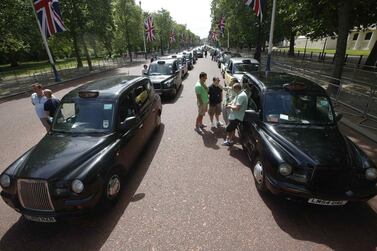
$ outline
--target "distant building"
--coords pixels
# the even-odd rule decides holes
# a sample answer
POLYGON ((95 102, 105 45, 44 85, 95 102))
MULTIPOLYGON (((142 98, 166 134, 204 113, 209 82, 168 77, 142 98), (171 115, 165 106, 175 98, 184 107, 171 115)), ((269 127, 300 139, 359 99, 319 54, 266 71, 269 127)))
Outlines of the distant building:
MULTIPOLYGON (((350 32, 348 36, 347 43, 347 50, 372 50, 373 47, 377 39, 377 33, 376 24, 365 30, 359 30, 355 29, 350 32)), ((324 45, 326 50, 336 50, 337 37, 327 37, 322 39, 316 40, 311 41, 311 40, 304 36, 298 36, 295 41, 295 48, 305 48, 305 44, 307 44, 306 48, 315 49, 323 49, 324 45)), ((279 46, 289 46, 289 40, 284 40, 279 46)))

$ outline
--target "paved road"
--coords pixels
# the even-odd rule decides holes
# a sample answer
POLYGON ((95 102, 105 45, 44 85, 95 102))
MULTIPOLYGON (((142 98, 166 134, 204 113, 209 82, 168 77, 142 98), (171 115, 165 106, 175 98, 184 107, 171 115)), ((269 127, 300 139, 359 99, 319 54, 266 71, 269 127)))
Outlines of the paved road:
MULTIPOLYGON (((329 208, 313 207, 295 203, 267 195, 262 197, 256 191, 248 162, 239 145, 231 149, 221 146, 224 137, 223 130, 208 131, 202 136, 193 131, 193 127, 196 114, 195 97, 193 87, 200 71, 206 71, 210 77, 220 74, 215 64, 208 59, 201 59, 184 82, 184 86, 178 99, 165 102, 163 109, 163 125, 159 133, 152 138, 150 144, 131 173, 127 177, 121 200, 112 211, 100 217, 71 220, 63 223, 42 225, 26 221, 0 201, 0 250, 170 250, 370 250, 377 250, 377 214, 365 203, 348 205, 341 208, 329 208)), ((0 104, 0 127, 2 131, 0 138, 0 170, 4 169, 9 163, 28 148, 36 143, 43 136, 43 128, 37 120, 27 98, 0 104)), ((355 139, 374 152, 373 146, 354 135, 355 139)), ((71 87, 57 92, 57 96, 62 97, 71 87)), ((140 73, 140 68, 131 68, 130 73, 140 73)))

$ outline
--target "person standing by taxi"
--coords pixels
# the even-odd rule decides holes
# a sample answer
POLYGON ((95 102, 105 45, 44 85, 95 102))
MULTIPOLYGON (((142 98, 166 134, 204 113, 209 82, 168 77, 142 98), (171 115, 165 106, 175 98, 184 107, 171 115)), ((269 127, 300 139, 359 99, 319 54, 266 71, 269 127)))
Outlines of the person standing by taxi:
POLYGON ((209 100, 208 95, 208 87, 207 87, 205 82, 207 79, 207 75, 205 72, 201 72, 199 76, 199 80, 195 85, 195 91, 197 99, 198 113, 198 115, 196 119, 195 130, 196 131, 200 133, 200 129, 202 129, 206 127, 207 126, 203 124, 203 118, 208 109, 208 104, 209 100))
POLYGON ((47 100, 47 98, 44 94, 42 85, 38 83, 36 83, 32 85, 32 89, 34 92, 31 96, 31 101, 34 106, 36 114, 41 122, 42 124, 45 128, 47 132, 50 130, 50 125, 48 122, 48 117, 44 109, 44 105, 47 100))
POLYGON ((242 123, 244 118, 245 112, 247 108, 248 103, 248 99, 247 95, 242 89, 240 83, 236 83, 233 85, 233 89, 236 94, 236 96, 232 102, 226 107, 230 109, 229 118, 229 122, 226 128, 226 138, 223 144, 223 145, 228 146, 229 146, 233 145, 235 136, 235 131, 240 123, 242 123))
POLYGON ((215 115, 215 117, 217 122, 217 127, 223 126, 223 124, 219 119, 219 117, 222 111, 222 104, 223 88, 220 84, 220 80, 217 76, 213 78, 213 82, 209 87, 209 93, 208 91, 209 97, 209 108, 208 113, 210 117, 211 125, 212 129, 216 127, 213 120, 215 115))

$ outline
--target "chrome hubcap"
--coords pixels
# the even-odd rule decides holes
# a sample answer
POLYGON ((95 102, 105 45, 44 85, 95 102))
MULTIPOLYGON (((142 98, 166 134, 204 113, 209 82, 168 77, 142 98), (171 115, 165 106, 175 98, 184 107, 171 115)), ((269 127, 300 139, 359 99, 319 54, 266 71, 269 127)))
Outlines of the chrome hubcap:
POLYGON ((260 184, 264 183, 263 182, 263 167, 261 162, 259 160, 255 165, 254 167, 253 174, 257 183, 260 184))
POLYGON ((108 198, 112 198, 117 196, 120 190, 120 180, 118 175, 113 175, 110 179, 108 183, 107 190, 107 196, 108 198))

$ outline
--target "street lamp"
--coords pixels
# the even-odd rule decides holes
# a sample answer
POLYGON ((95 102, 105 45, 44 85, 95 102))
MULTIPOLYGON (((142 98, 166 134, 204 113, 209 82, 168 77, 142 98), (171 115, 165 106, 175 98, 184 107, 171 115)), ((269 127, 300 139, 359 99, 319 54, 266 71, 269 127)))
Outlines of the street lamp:
MULTIPOLYGON (((147 59, 146 44, 144 31, 144 29, 142 33, 143 37, 144 49, 145 59, 147 59)), ((141 10, 142 20, 143 22, 143 12, 141 6, 141 1, 139 1, 139 5, 141 10)))

